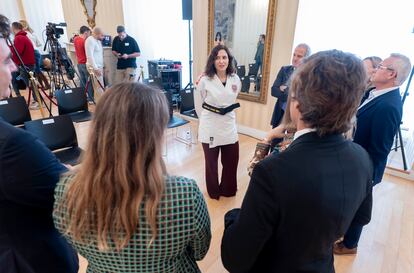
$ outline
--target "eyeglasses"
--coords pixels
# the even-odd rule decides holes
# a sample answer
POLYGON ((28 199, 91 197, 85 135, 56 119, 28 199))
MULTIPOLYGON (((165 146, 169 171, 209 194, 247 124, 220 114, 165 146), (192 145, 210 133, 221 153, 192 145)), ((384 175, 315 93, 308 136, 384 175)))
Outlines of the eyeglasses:
POLYGON ((380 64, 378 65, 374 68, 378 70, 379 69, 384 69, 382 70, 386 69, 384 70, 396 71, 394 69, 383 65, 384 64, 380 64))

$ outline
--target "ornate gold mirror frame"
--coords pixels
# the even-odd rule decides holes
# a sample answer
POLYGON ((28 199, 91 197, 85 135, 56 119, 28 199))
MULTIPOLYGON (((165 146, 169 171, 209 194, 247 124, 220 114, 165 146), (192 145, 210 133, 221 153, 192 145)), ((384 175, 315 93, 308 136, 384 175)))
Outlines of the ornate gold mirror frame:
MULTIPOLYGON (((270 63, 271 59, 272 50, 272 46, 276 16, 277 0, 269 0, 268 13, 266 27, 266 36, 264 49, 263 68, 261 84, 260 83, 261 89, 259 96, 252 95, 247 93, 240 93, 238 97, 240 99, 266 104, 269 84, 270 63)), ((209 0, 208 15, 208 54, 209 54, 214 45, 214 24, 215 4, 215 0, 209 0)))
POLYGON ((80 0, 81 4, 82 5, 84 9, 84 13, 86 16, 89 27, 94 28, 96 24, 95 21, 96 14, 96 10, 97 0, 80 0))

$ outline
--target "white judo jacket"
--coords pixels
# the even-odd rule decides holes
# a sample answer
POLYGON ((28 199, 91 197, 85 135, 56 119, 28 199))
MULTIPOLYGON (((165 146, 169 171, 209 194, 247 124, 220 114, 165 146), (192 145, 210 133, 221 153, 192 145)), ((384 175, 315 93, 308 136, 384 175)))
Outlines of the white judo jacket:
POLYGON ((224 108, 236 103, 237 96, 241 89, 241 82, 239 78, 235 73, 234 75, 227 76, 226 85, 224 86, 216 74, 212 79, 207 76, 202 76, 198 83, 194 94, 196 107, 199 117, 199 131, 198 138, 200 142, 209 144, 209 148, 236 143, 238 140, 235 111, 234 110, 224 115, 218 114, 201 108, 202 103, 204 102, 215 107, 224 108))

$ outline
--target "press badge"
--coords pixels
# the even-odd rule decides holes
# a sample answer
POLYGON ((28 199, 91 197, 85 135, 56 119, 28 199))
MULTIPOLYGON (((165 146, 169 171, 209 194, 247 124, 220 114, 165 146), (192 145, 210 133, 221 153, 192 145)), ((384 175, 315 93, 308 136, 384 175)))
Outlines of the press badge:
POLYGON ((125 46, 129 46, 129 43, 125 43, 125 46))

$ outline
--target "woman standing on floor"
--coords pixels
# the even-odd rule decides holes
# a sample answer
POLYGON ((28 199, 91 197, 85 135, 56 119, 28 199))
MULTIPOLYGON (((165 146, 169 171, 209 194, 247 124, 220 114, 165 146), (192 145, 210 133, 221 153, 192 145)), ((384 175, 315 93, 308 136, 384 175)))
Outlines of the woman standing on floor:
POLYGON ((54 223, 57 228, 81 255, 88 260, 88 272, 135 273, 159 272, 168 273, 201 273, 196 262, 203 259, 209 248, 211 238, 210 221, 204 198, 195 181, 187 178, 168 175, 162 156, 162 141, 169 118, 167 101, 164 94, 142 84, 125 82, 114 85, 103 94, 96 108, 91 126, 88 147, 85 152, 79 169, 68 176, 62 177, 55 191, 54 223))
POLYGON ((205 156, 206 176, 207 190, 210 197, 217 200, 221 196, 228 197, 235 196, 237 189, 237 168, 239 157, 239 147, 236 123, 236 117, 234 109, 240 106, 236 101, 239 92, 241 88, 241 82, 239 78, 235 73, 233 65, 233 57, 227 47, 223 45, 216 45, 212 50, 207 62, 204 76, 202 76, 197 86, 197 90, 201 97, 202 109, 199 121, 199 140, 202 144, 205 156), (218 156, 221 151, 221 160, 223 167, 221 179, 221 183, 219 183, 218 172, 218 156))

